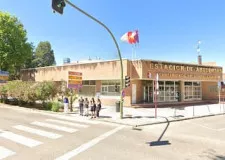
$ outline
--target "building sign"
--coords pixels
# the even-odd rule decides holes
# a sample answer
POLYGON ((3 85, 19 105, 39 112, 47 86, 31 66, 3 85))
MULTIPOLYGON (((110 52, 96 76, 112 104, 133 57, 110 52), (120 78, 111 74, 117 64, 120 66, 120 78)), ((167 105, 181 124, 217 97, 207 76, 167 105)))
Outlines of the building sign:
POLYGON ((153 74, 159 73, 159 76, 163 79, 177 79, 182 80, 180 79, 189 80, 209 80, 218 81, 218 75, 219 77, 222 73, 222 67, 211 67, 195 65, 175 64, 171 63, 159 62, 154 62, 150 61, 152 62, 148 62, 147 66, 148 68, 148 72, 151 72, 153 77, 153 74))
POLYGON ((218 67, 212 67, 196 66, 191 66, 185 65, 179 64, 181 65, 175 64, 171 64, 167 63, 169 64, 157 63, 150 63, 150 69, 155 69, 171 71, 184 71, 188 72, 188 71, 192 72, 209 73, 222 73, 222 68, 218 67))
POLYGON ((168 78, 173 79, 177 79, 192 80, 213 80, 217 81, 218 80, 218 76, 216 75, 210 75, 200 74, 196 74, 180 73, 159 73, 159 76, 162 77, 164 78, 162 79, 166 79, 168 78))
POLYGON ((9 76, 9 72, 3 71, 0 70, 0 83, 6 83, 6 81, 8 81, 9 76))
POLYGON ((79 72, 68 71, 68 81, 67 85, 68 83, 68 88, 78 89, 82 87, 82 74, 83 73, 79 72))

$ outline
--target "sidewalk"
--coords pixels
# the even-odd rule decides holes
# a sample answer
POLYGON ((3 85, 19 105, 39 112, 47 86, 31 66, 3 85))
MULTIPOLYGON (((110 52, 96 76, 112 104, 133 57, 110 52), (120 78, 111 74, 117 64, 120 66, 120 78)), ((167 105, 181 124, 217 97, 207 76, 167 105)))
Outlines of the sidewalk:
MULTIPOLYGON (((102 110, 100 112, 100 118, 94 119, 92 120, 95 121, 101 121, 106 122, 126 125, 136 127, 134 126, 154 125, 152 124, 166 123, 175 121, 179 121, 187 119, 198 118, 207 116, 220 115, 225 114, 225 103, 221 104, 198 105, 185 107, 178 107, 158 108, 157 111, 157 118, 155 118, 155 108, 132 108, 124 107, 123 110, 123 119, 120 119, 120 112, 116 112, 116 107, 114 106, 103 106, 102 110)), ((21 107, 17 106, 13 106, 4 104, 0 104, 0 107, 6 107, 18 110, 21 110, 39 112, 51 114, 55 114, 68 116, 77 117, 82 120, 90 119, 90 117, 86 117, 82 116, 79 115, 79 111, 78 104, 73 104, 73 112, 68 113, 39 110, 32 108, 21 107)))
POLYGON ((120 120, 120 113, 117 113, 115 107, 113 106, 104 106, 101 111, 100 114, 100 118, 97 120, 103 121, 133 126, 138 126, 149 125, 153 124, 164 123, 168 121, 178 121, 188 119, 203 117, 208 116, 225 114, 225 104, 211 104, 207 105, 200 105, 184 107, 157 108, 157 118, 155 118, 155 109, 153 108, 139 108, 137 109, 124 107, 123 112, 124 110, 124 118, 120 120))

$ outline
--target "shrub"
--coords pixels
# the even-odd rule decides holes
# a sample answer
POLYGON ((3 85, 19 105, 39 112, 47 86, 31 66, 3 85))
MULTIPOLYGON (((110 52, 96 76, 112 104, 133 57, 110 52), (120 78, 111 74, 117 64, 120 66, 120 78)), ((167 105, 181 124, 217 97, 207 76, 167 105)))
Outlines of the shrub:
POLYGON ((44 109, 47 110, 52 110, 52 108, 53 102, 48 102, 44 104, 44 109))
POLYGON ((36 99, 35 90, 35 83, 33 82, 26 82, 20 81, 16 80, 18 81, 12 81, 8 82, 6 86, 8 94, 13 98, 17 99, 18 101, 17 103, 14 99, 13 101, 12 103, 15 105, 20 104, 18 105, 23 105, 29 103, 34 103, 37 98, 36 99))
POLYGON ((0 85, 0 103, 6 102, 5 101, 7 98, 7 90, 6 86, 2 85, 1 87, 0 85))
POLYGON ((54 102, 53 101, 51 110, 55 112, 58 112, 61 106, 61 103, 59 102, 54 102))
POLYGON ((36 93, 37 99, 42 101, 42 102, 44 106, 45 101, 50 99, 50 98, 54 97, 56 93, 54 85, 54 82, 48 81, 44 81, 46 82, 41 82, 37 84, 36 91, 36 93))

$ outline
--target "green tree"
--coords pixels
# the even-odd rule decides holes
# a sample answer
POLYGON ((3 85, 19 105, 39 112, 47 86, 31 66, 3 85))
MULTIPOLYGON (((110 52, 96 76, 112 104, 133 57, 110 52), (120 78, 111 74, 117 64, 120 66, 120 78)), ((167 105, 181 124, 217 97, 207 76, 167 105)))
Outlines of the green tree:
POLYGON ((50 81, 43 81, 45 82, 40 82, 38 83, 36 88, 35 90, 37 98, 37 99, 42 101, 43 106, 44 106, 46 101, 52 99, 56 96, 57 92, 56 90, 57 90, 55 86, 54 82, 50 81))
POLYGON ((34 67, 38 67, 51 66, 56 64, 54 55, 54 51, 52 50, 50 42, 46 41, 44 42, 40 42, 37 47, 34 55, 34 59, 33 59, 32 63, 34 67))
POLYGON ((24 67, 25 62, 32 56, 32 52, 33 48, 32 44, 27 42, 27 33, 23 26, 23 25, 15 16, 11 16, 9 13, 1 12, 0 10, 0 68, 1 70, 5 70, 10 72, 10 78, 13 79, 18 79, 19 77, 20 69, 24 67))

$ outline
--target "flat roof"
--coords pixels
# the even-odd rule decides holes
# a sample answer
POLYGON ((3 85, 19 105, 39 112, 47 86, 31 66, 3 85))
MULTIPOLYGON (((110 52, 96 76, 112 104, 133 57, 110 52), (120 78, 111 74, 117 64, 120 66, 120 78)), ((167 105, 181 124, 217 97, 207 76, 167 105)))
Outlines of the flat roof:
MULTIPOLYGON (((40 67, 36 68, 20 69, 23 70, 28 70, 37 69, 50 68, 67 66, 76 65, 83 65, 87 64, 100 63, 106 62, 119 61, 119 59, 113 59, 111 60, 98 60, 83 61, 83 62, 81 61, 77 63, 67 63, 63 65, 56 66, 52 66, 40 67)), ((207 67, 220 68, 224 68, 220 66, 205 65, 202 65, 190 63, 181 62, 167 61, 158 60, 146 59, 140 59, 130 60, 126 58, 121 59, 123 60, 134 61, 148 61, 162 63, 167 63, 176 64, 185 65, 200 66, 207 67)))

